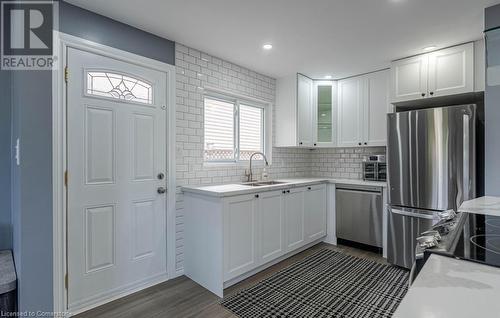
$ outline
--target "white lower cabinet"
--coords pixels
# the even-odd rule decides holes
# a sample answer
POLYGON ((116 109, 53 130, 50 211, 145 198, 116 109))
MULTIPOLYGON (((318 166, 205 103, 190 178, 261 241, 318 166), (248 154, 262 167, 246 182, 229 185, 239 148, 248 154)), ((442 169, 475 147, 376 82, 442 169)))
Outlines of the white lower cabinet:
POLYGON ((305 231, 306 241, 310 242, 326 235, 326 218, 327 202, 326 185, 314 185, 308 187, 304 194, 304 206, 308 208, 305 211, 305 231))
POLYGON ((247 271, 252 269, 258 264, 257 260, 256 249, 258 203, 255 199, 254 194, 233 197, 229 197, 224 204, 223 222, 224 240, 224 278, 229 279, 238 276, 247 271))
POLYGON ((284 197, 285 199, 285 216, 286 246, 286 250, 289 251, 297 248, 301 246, 305 243, 304 220, 304 188, 296 188, 294 189, 288 190, 284 197))
POLYGON ((284 205, 283 192, 279 190, 275 191, 260 193, 258 222, 260 231, 258 238, 260 248, 259 255, 259 260, 261 263, 265 263, 285 254, 284 217, 284 205))
POLYGON ((199 195, 185 195, 185 271, 186 275, 207 289, 222 297, 224 288, 263 268, 269 263, 294 252, 308 244, 319 240, 326 235, 326 224, 327 204, 326 183, 308 186, 292 188, 221 198, 199 195))

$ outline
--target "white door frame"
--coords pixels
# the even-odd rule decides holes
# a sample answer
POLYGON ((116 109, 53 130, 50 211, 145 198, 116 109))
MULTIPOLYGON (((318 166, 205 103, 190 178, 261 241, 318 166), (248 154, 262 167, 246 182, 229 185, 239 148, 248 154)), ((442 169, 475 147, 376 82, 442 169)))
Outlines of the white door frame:
MULTIPOLYGON (((64 68, 67 63, 67 48, 71 47, 84 51, 90 52, 166 73, 167 77, 166 94, 167 112, 166 131, 167 151, 166 155, 167 163, 167 185, 166 224, 167 268, 168 280, 181 275, 183 271, 176 271, 175 267, 176 257, 175 246, 176 234, 175 208, 176 196, 175 147, 176 121, 175 106, 176 102, 175 91, 175 66, 80 38, 60 32, 54 31, 54 55, 58 57, 54 62, 54 70, 52 74, 52 113, 53 201, 53 280, 54 312, 67 312, 67 296, 65 282, 67 253, 66 252, 67 239, 66 234, 66 189, 64 179, 64 175, 67 168, 66 147, 66 118, 67 106, 65 74, 64 68)), ((116 297, 122 297, 137 290, 132 290, 116 297)))

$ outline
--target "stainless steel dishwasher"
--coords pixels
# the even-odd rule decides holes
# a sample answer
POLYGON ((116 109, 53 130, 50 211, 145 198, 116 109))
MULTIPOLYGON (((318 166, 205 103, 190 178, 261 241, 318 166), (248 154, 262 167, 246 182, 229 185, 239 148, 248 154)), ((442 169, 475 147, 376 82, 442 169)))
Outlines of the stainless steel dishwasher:
POLYGON ((336 188, 336 234, 337 238, 351 241, 380 248, 382 248, 382 233, 383 211, 382 188, 374 186, 367 186, 344 184, 338 184, 336 188))

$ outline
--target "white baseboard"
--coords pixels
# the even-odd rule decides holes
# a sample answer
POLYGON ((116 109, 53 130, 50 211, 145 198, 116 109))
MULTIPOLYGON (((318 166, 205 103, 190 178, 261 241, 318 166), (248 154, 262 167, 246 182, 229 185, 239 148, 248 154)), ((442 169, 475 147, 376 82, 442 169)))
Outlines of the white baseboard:
POLYGON ((335 237, 331 237, 327 236, 323 241, 323 242, 334 245, 336 246, 337 244, 337 238, 335 237))
POLYGON ((171 279, 179 277, 184 275, 184 268, 179 268, 181 269, 176 269, 173 276, 169 278, 171 279))
POLYGON ((137 282, 124 287, 117 288, 108 292, 102 293, 74 304, 68 309, 71 317, 78 314, 100 306, 118 299, 132 294, 145 289, 164 282, 170 279, 166 273, 162 273, 142 281, 137 282))

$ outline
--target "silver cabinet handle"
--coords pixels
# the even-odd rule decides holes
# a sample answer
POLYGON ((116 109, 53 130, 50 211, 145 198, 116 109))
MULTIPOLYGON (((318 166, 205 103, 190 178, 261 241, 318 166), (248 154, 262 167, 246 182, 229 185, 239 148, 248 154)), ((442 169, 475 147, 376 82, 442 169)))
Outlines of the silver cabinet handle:
POLYGON ((158 194, 162 194, 166 193, 166 189, 163 187, 159 187, 157 190, 158 194))

